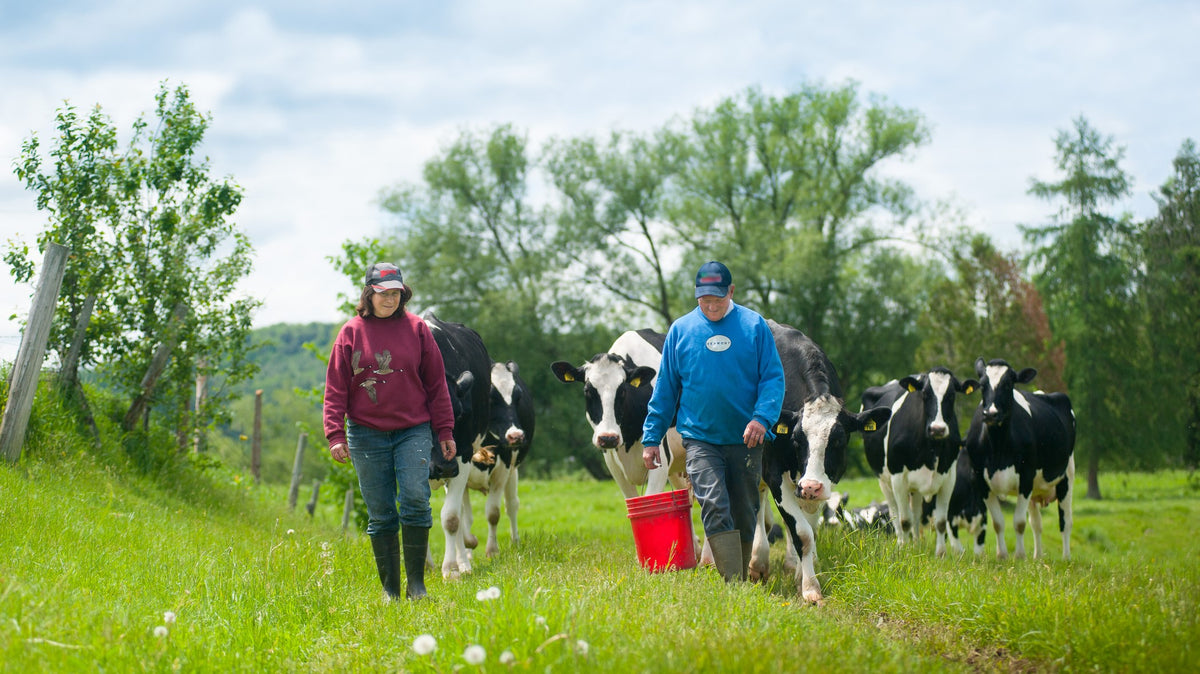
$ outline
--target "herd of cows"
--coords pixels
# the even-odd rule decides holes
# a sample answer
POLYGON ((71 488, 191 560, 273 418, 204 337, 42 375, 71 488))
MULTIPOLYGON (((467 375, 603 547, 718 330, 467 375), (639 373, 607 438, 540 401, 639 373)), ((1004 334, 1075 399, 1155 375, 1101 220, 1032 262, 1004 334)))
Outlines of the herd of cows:
MULTIPOLYGON (((832 488, 845 474, 850 434, 861 433, 868 460, 886 500, 887 522, 901 545, 914 539, 926 518, 935 530, 937 556, 945 555, 947 542, 959 552, 958 526, 971 530, 976 555, 983 552, 986 519, 990 514, 998 558, 1007 557, 1000 497, 1014 497, 1015 557, 1025 557, 1024 532, 1027 518, 1033 526, 1034 557, 1043 556, 1041 507, 1057 501, 1064 559, 1069 559, 1074 469, 1075 420, 1068 397, 1061 393, 1026 392, 1015 387, 1033 381, 1036 369, 1016 370, 1002 359, 975 361, 975 378, 960 380, 948 369, 939 367, 865 390, 858 413, 847 408, 835 368, 818 345, 796 328, 769 320, 784 367, 787 389, 774 440, 764 448, 759 515, 749 567, 750 579, 768 578, 773 503, 787 533, 785 567, 794 571, 797 590, 808 603, 824 600, 815 572, 815 530, 840 496, 832 488), (956 396, 981 395, 964 439, 959 429, 955 407, 956 396)), ((517 543, 518 467, 527 455, 535 433, 532 398, 514 363, 492 363, 480 336, 469 327, 424 315, 442 353, 455 414, 454 435, 460 454, 448 463, 435 456, 430 481, 447 491, 440 518, 447 543, 441 569, 445 579, 471 572, 470 490, 487 493, 488 556, 496 555, 501 496, 509 519, 512 542, 517 543)), ((550 366, 560 382, 583 385, 586 417, 593 429, 592 439, 624 498, 688 486, 681 439, 672 429, 663 445, 668 457, 659 468, 646 469, 642 459, 641 430, 660 360, 664 334, 645 329, 623 333, 608 350, 578 365, 559 360, 550 366)), ((838 521, 865 523, 864 514, 840 512, 838 521)))

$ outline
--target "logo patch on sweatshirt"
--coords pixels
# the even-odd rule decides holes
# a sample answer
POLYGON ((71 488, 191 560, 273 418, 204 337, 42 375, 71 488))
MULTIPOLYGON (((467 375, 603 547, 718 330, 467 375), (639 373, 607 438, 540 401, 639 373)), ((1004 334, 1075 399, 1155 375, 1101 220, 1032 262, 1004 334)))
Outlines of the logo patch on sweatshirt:
POLYGON ((729 337, 721 335, 715 335, 707 339, 705 346, 711 351, 716 352, 722 352, 730 348, 731 344, 731 341, 729 337))

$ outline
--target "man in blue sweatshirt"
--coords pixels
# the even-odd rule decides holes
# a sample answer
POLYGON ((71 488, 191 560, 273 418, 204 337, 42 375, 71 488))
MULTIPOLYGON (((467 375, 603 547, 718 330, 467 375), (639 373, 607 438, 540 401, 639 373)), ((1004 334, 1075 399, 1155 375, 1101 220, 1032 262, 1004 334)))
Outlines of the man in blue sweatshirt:
POLYGON ((686 469, 696 497, 701 504, 701 521, 716 565, 726 581, 746 576, 758 510, 763 445, 774 438, 771 430, 779 417, 785 392, 784 372, 774 339, 765 319, 756 312, 733 302, 734 286, 729 269, 721 262, 711 261, 701 266, 694 281, 698 308, 673 322, 666 336, 660 367, 643 429, 643 459, 648 469, 661 464, 660 445, 674 418, 686 451, 686 469))

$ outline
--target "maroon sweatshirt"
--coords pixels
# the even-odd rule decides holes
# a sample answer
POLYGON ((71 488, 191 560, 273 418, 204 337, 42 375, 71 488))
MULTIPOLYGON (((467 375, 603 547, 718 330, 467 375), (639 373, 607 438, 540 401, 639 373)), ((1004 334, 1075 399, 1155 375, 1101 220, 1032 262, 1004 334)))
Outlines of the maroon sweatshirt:
POLYGON ((324 429, 330 447, 346 441, 345 416, 358 424, 382 431, 399 430, 430 422, 439 441, 451 440, 454 421, 442 356, 427 325, 417 316, 402 309, 387 319, 355 316, 343 325, 333 345, 327 369, 324 410, 324 429))

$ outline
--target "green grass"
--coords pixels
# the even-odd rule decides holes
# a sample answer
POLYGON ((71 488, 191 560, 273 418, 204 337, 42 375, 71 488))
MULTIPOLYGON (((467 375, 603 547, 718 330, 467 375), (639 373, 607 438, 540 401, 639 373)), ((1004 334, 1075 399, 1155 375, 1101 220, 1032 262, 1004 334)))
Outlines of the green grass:
MULTIPOLYGON (((311 519, 301 506, 289 513, 283 487, 253 487, 218 472, 173 474, 169 485, 67 451, 0 468, 0 671, 487 671, 696 672, 865 671, 1192 671, 1199 660, 1198 637, 1200 491, 1194 477, 1181 472, 1101 476, 1107 501, 1077 501, 1072 561, 1063 563, 1053 508, 1045 510, 1047 559, 997 562, 990 538, 985 557, 934 559, 932 539, 901 549, 887 536, 822 530, 817 567, 828 602, 822 607, 805 606, 782 567, 782 543, 772 549, 772 577, 765 584, 724 584, 712 568, 652 575, 636 564, 631 529, 617 489, 612 483, 526 481, 521 484, 521 544, 513 547, 503 518, 498 558, 475 557, 475 574, 453 583, 429 573, 427 602, 383 604, 367 538, 340 529, 340 508, 323 505, 311 519), (434 635, 439 647, 431 656, 416 655, 411 644, 421 634, 434 635), (471 644, 483 645, 488 657, 481 666, 467 665, 462 652, 471 644), (475 593, 494 585, 500 598, 481 602, 475 593), (499 664, 504 651, 513 653, 513 665, 499 664)), ((860 506, 879 496, 874 480, 849 480, 842 485, 860 506)), ((482 497, 475 493, 475 534, 483 539, 482 497)), ((442 535, 437 525, 431 533, 435 560, 441 560, 442 535)))

